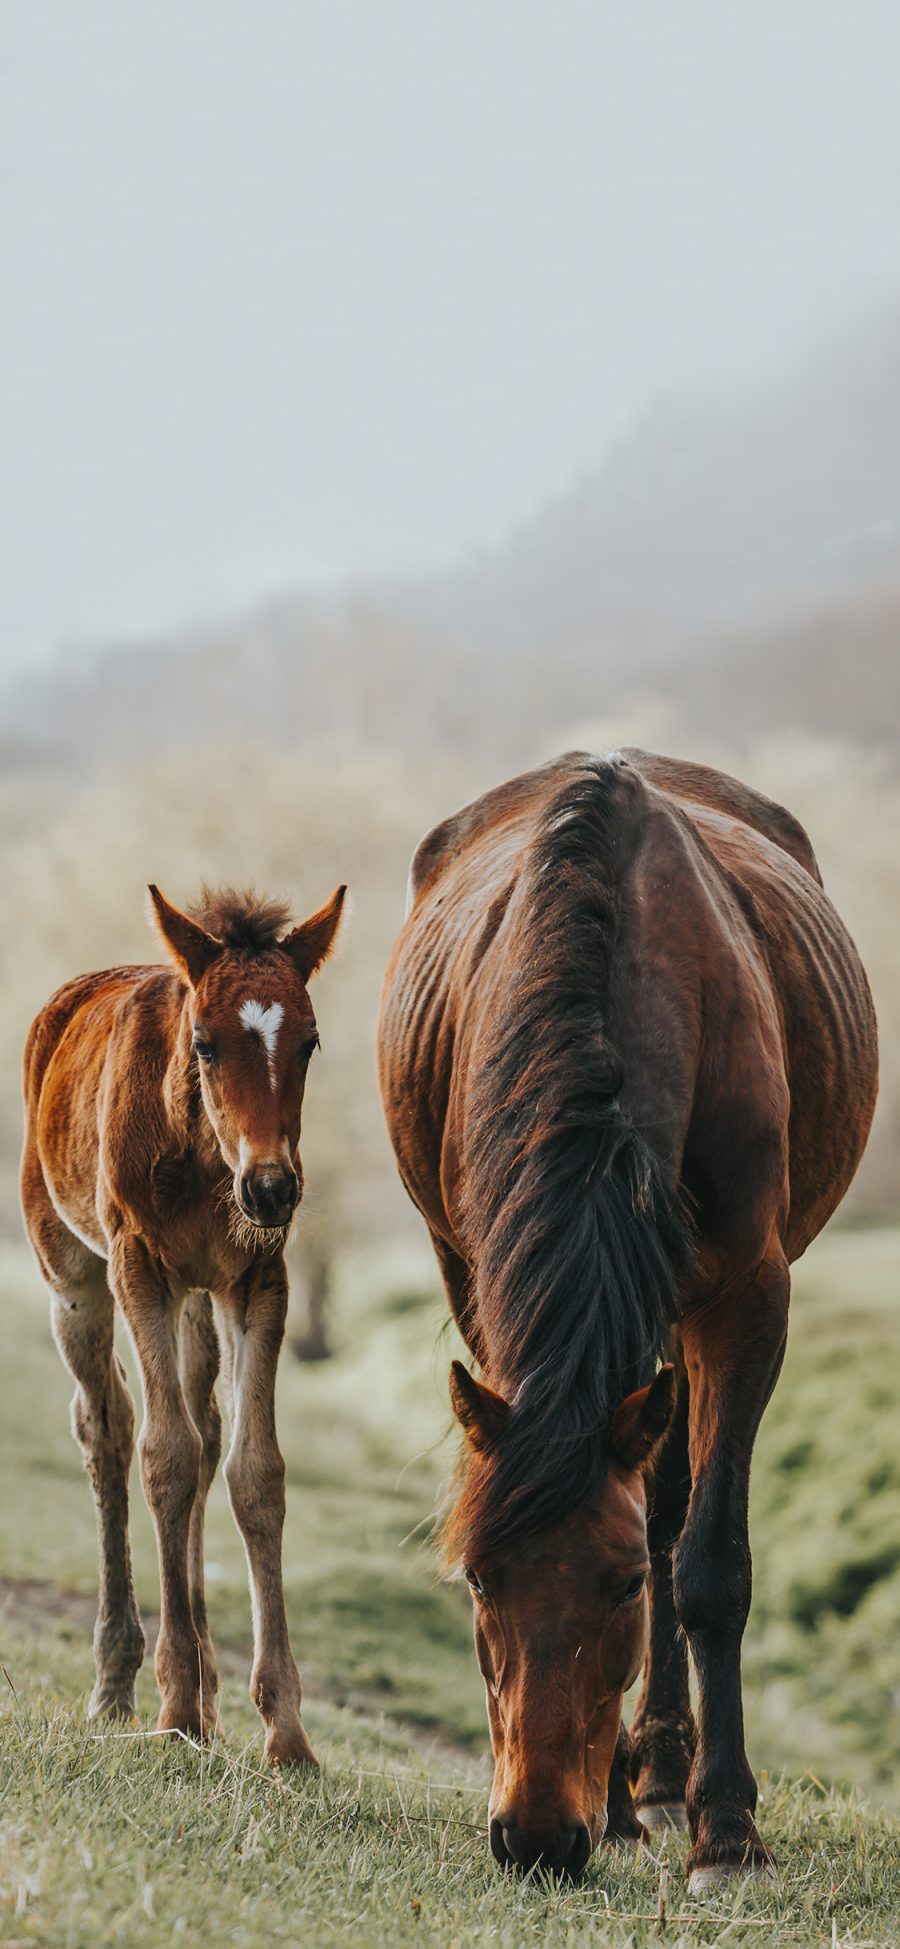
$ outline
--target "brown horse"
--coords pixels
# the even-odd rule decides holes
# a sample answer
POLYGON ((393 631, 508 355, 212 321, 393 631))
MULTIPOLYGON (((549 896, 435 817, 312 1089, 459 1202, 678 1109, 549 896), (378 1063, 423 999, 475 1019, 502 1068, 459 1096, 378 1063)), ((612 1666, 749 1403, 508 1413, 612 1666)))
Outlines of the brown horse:
POLYGON ((128 1535, 128 1475, 133 1447, 133 1405, 113 1343, 116 1301, 125 1316, 140 1366, 145 1412, 140 1448, 141 1480, 157 1531, 162 1616, 154 1664, 161 1696, 160 1729, 204 1735, 215 1723, 217 1670, 206 1618, 203 1545, 205 1501, 220 1453, 220 1422, 214 1391, 221 1350, 233 1436, 225 1473, 233 1513, 244 1540, 252 1592, 255 1653, 250 1690, 266 1724, 266 1754, 274 1762, 315 1762, 300 1719, 300 1683, 288 1636, 281 1566, 285 1470, 275 1431, 274 1385, 288 1299, 283 1247, 303 1187, 298 1147, 306 1070, 319 1038, 306 984, 327 956, 338 928, 345 890, 340 886, 325 907, 290 933, 282 905, 227 893, 207 898, 202 911, 184 916, 151 887, 153 917, 175 966, 122 967, 81 977, 58 990, 33 1023, 25 1053, 26 1134, 21 1181, 25 1225, 52 1296, 54 1338, 76 1384, 71 1419, 93 1483, 101 1572, 91 1716, 131 1715, 144 1640, 133 1590, 128 1535))
POLYGON ((862 1155, 877 1091, 876 1026, 864 969, 823 888, 807 835, 788 813, 740 784, 705 768, 634 751, 602 759, 574 753, 491 792, 429 834, 412 860, 409 913, 387 973, 379 1034, 381 1090, 402 1178, 428 1225, 456 1319, 486 1382, 454 1364, 450 1393, 468 1442, 462 1494, 449 1526, 449 1547, 467 1568, 495 1762, 488 1831, 498 1860, 578 1874, 598 1841, 640 1838, 645 1826, 688 1819, 693 1842, 688 1871, 695 1892, 741 1870, 771 1875, 774 1862, 755 1824, 757 1789, 744 1752, 739 1652, 752 1590, 747 1518, 750 1451, 785 1352, 791 1263, 837 1207, 862 1155), (643 1689, 629 1738, 621 1724, 623 1693, 644 1666, 643 1689), (687 1685, 689 1645, 700 1695, 696 1729, 687 1685))

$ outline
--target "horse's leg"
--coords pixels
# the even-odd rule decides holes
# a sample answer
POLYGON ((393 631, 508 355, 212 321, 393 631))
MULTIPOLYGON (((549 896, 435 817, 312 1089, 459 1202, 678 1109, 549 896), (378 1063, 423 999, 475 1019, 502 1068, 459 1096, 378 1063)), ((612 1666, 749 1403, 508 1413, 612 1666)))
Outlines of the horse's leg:
POLYGON ((650 1592, 650 1639, 641 1693, 631 1725, 631 1772, 636 1808, 645 1826, 652 1829, 686 1825, 685 1792, 694 1752, 695 1732, 690 1700, 687 1646, 676 1616, 672 1585, 672 1552, 684 1525, 691 1489, 688 1437, 688 1385, 684 1366, 679 1363, 676 1402, 670 1428, 656 1456, 648 1519, 648 1542, 651 1565, 650 1592))
POLYGON ((699 1688, 698 1742, 685 1796, 693 1844, 687 1868, 693 1893, 741 1872, 773 1875, 774 1861, 755 1825, 757 1787, 745 1755, 740 1674, 741 1642, 752 1595, 747 1513, 751 1454, 760 1419, 778 1376, 786 1342, 790 1276, 781 1248, 775 1242, 748 1289, 687 1313, 681 1327, 690 1388, 690 1460, 693 1485, 686 1523, 673 1558, 675 1609, 689 1640, 699 1688))
POLYGON ((282 1539, 285 1510, 285 1464, 277 1441, 274 1400, 277 1365, 284 1334, 288 1293, 283 1261, 264 1260, 240 1283, 219 1299, 223 1335, 229 1338, 228 1365, 233 1402, 232 1439, 224 1470, 232 1509, 245 1546, 250 1577, 254 1632, 254 1659, 249 1692, 266 1725, 265 1755, 273 1764, 317 1763, 302 1726, 300 1678, 289 1640, 283 1587, 282 1539))
POLYGON ((58 1349, 76 1384, 71 1413, 73 1433, 81 1448, 91 1481, 97 1518, 99 1554, 99 1603, 93 1643, 96 1678, 89 1706, 89 1716, 131 1717, 134 1712, 134 1681, 144 1656, 145 1642, 133 1588, 128 1532, 128 1477, 133 1448, 134 1411, 123 1368, 114 1350, 114 1301, 107 1282, 105 1263, 67 1229, 50 1203, 37 1159, 30 1159, 23 1174, 23 1202, 28 1230, 45 1280, 52 1294, 52 1326, 58 1349))
POLYGON ((142 1485, 155 1526, 159 1559, 161 1612, 154 1666, 161 1697, 159 1730, 200 1734, 211 1731, 213 1723, 205 1698, 201 1714, 201 1649, 191 1607, 188 1548, 192 1512, 200 1478, 202 1442, 185 1404, 178 1364, 178 1310, 156 1260, 140 1237, 118 1232, 110 1252, 110 1278, 128 1322, 140 1365, 145 1409, 139 1444, 142 1485))
POLYGON ((208 1626, 205 1593, 204 1524, 207 1495, 221 1455, 221 1421, 214 1387, 219 1369, 219 1345, 208 1292, 190 1292, 183 1306, 180 1323, 180 1372, 186 1404, 202 1442, 198 1490, 190 1518, 188 1557, 191 1608, 200 1648, 204 1714, 214 1717, 218 1682, 217 1662, 208 1626))

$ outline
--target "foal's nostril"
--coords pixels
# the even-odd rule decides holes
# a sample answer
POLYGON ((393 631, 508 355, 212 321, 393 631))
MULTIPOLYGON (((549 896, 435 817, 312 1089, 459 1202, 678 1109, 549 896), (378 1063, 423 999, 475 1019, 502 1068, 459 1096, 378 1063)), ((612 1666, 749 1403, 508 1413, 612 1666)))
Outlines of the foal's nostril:
POLYGON ((241 1179, 241 1201, 247 1214, 262 1225, 284 1225, 290 1218, 299 1200, 299 1179, 293 1169, 287 1170, 278 1163, 255 1168, 241 1179))

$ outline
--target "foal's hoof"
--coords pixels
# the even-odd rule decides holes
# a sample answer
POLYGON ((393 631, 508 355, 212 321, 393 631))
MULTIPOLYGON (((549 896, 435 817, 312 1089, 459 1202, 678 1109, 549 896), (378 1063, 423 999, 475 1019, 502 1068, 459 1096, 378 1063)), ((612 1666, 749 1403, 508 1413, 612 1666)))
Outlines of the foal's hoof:
POLYGON ((283 1730, 269 1728, 265 1743, 265 1757, 272 1767, 304 1767, 313 1771, 319 1771, 319 1763, 302 1727, 299 1722, 295 1727, 283 1730))
POLYGON ((199 1706, 176 1706, 162 1706, 159 1714, 156 1731, 160 1733, 170 1733, 174 1736, 181 1736, 200 1741, 211 1739, 215 1730, 216 1722, 215 1713, 205 1709, 201 1715, 199 1706))
POLYGON ((717 1890, 738 1879, 747 1879, 773 1886, 778 1880, 774 1861, 770 1855, 766 1860, 754 1858, 748 1862, 720 1863, 696 1866, 690 1870, 688 1878, 688 1891, 691 1896, 700 1896, 717 1890))
POLYGON ((90 1722, 105 1721, 134 1721, 136 1717, 135 1703, 133 1691, 118 1691, 105 1687, 95 1686, 88 1703, 87 1717, 90 1722))
POLYGON ((685 1831, 688 1825, 685 1805, 683 1801, 657 1801, 638 1805, 636 1809, 637 1817, 648 1831, 674 1830, 685 1831))

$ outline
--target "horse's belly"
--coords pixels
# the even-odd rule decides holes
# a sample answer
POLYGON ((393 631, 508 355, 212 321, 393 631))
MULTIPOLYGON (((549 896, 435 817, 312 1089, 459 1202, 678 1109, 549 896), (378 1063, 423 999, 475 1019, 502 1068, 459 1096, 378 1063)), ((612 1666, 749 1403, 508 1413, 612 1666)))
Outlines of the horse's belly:
POLYGON ((90 1066, 75 1073, 64 1063, 58 1050, 49 1064, 42 1085, 37 1117, 36 1142, 42 1170, 53 1207, 69 1229, 93 1250, 106 1257, 107 1239, 98 1215, 96 1197, 98 1170, 97 1087, 99 1079, 90 1066))

